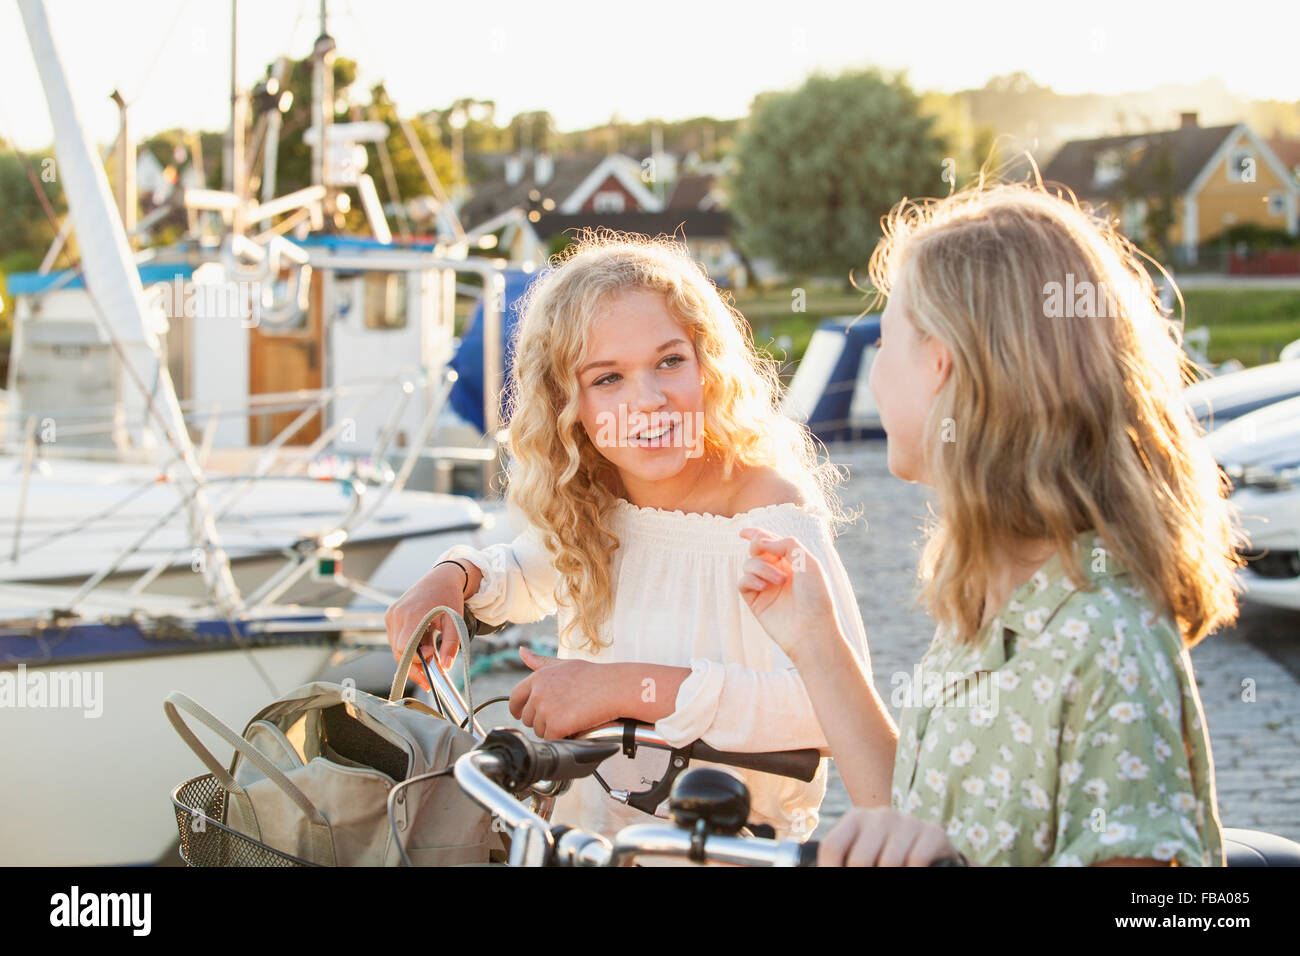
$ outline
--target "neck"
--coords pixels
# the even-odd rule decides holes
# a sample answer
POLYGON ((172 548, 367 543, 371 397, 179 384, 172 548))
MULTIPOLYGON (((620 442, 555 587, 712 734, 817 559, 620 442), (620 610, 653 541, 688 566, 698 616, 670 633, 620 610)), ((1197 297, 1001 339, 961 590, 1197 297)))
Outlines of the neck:
POLYGON ((647 481, 620 470, 619 474, 626 496, 630 503, 638 507, 658 508, 668 510, 680 510, 689 513, 694 509, 690 503, 709 500, 717 482, 716 464, 704 456, 689 459, 680 472, 670 478, 654 481, 647 481))
POLYGON ((991 563, 992 573, 984 598, 984 611, 981 626, 989 622, 1015 590, 1032 577, 1035 572, 1049 560, 1055 549, 1053 542, 1046 539, 1034 539, 1005 544, 995 549, 991 563))

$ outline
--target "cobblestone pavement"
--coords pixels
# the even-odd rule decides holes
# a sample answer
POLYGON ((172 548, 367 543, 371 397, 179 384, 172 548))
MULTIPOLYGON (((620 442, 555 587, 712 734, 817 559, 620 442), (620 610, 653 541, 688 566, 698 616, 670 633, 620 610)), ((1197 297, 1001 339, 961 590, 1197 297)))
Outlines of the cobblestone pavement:
MULTIPOLYGON (((1300 684, 1286 669, 1249 642, 1252 627, 1279 629, 1289 628, 1300 643, 1300 615, 1270 615, 1254 621, 1246 614, 1240 626, 1216 633, 1192 650, 1191 656, 1208 722, 1216 767, 1220 814, 1224 826, 1260 829, 1300 840, 1300 684)), ((849 469, 850 476, 841 493, 845 506, 862 509, 862 516, 836 540, 839 551, 852 580, 867 630, 876 689, 888 704, 892 692, 891 674, 909 673, 930 642, 934 627, 927 615, 912 604, 919 547, 931 494, 928 488, 899 481, 888 472, 884 443, 866 443, 832 448, 832 458, 849 469)), ((823 836, 851 804, 834 768, 815 838, 823 836)), ((474 681, 477 699, 508 692, 524 672, 496 671, 474 681)), ((523 627, 525 636, 555 636, 553 620, 523 627)), ((495 725, 512 722, 503 704, 484 712, 495 725)))

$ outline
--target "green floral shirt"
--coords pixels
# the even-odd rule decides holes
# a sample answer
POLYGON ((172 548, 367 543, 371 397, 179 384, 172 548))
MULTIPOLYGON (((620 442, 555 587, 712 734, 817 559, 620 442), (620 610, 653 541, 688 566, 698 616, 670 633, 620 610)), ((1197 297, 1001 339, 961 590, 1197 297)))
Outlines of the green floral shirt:
POLYGON ((982 865, 1083 865, 1118 857, 1148 858, 1188 865, 1224 865, 1209 741, 1190 661, 1174 623, 1117 563, 1094 531, 1079 534, 1081 564, 1090 586, 1076 590, 1056 555, 1013 593, 970 650, 949 646, 942 626, 912 675, 896 678, 892 699, 903 711, 891 793, 893 809, 942 824, 959 852, 982 865))

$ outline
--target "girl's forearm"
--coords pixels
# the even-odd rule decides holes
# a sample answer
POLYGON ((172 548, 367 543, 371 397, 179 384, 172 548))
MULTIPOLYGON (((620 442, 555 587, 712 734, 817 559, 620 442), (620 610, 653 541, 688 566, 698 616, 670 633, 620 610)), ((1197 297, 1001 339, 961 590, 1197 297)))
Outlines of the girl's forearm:
POLYGON ((843 634, 836 627, 834 639, 803 645, 800 658, 794 661, 806 688, 841 778, 854 805, 863 807, 888 806, 898 737, 898 731, 882 701, 843 634))

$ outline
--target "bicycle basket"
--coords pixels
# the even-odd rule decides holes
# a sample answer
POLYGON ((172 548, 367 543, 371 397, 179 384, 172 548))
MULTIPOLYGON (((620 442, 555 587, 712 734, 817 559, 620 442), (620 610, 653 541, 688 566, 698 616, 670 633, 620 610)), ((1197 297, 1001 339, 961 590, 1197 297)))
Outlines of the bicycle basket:
POLYGON ((180 856, 189 867, 292 867, 317 865, 284 853, 224 826, 228 793, 210 772, 180 783, 172 792, 171 796, 180 838, 180 856))

